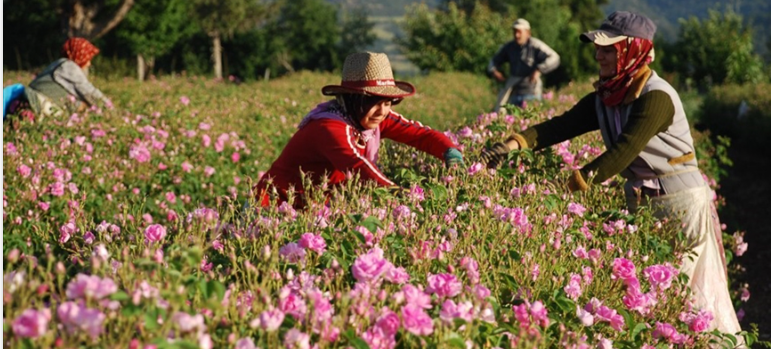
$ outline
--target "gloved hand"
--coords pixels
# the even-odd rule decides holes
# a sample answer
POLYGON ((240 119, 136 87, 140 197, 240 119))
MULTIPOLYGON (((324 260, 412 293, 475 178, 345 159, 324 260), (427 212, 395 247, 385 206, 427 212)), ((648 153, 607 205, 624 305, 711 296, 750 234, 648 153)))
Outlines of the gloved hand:
POLYGON ((464 163, 463 156, 462 154, 458 149, 454 148, 449 148, 444 154, 445 163, 446 167, 451 167, 456 164, 461 165, 465 164, 464 163))
POLYGON ((481 152, 479 158, 481 162, 486 163, 488 168, 496 168, 506 159, 508 154, 510 150, 504 143, 498 142, 493 145, 490 149, 486 149, 481 152))

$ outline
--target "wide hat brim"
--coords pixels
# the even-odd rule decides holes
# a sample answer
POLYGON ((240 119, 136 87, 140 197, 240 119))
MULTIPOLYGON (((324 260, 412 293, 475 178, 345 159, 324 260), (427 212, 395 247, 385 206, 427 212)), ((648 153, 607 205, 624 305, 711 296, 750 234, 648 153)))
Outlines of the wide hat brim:
POLYGON ((580 40, 587 43, 594 43, 601 46, 607 46, 612 45, 628 38, 628 36, 623 35, 604 30, 595 30, 593 31, 585 32, 579 36, 580 40))
POLYGON ((329 85, 325 86, 321 89, 322 95, 331 96, 342 94, 361 94, 392 98, 401 98, 415 95, 416 89, 411 83, 400 81, 394 81, 394 84, 390 86, 377 86, 355 87, 348 87, 340 85, 329 85))

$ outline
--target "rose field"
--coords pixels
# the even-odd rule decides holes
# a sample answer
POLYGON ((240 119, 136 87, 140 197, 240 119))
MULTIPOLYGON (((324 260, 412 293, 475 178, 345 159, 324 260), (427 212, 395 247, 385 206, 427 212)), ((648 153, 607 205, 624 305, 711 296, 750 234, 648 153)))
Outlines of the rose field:
MULTIPOLYGON (((250 190, 290 138, 304 114, 326 99, 319 87, 339 81, 338 75, 303 72, 268 82, 240 83, 185 76, 167 77, 147 81, 95 79, 95 84, 113 99, 114 108, 39 120, 18 119, 3 124, 3 161, 4 347, 17 348, 468 348, 677 348, 734 347, 740 335, 751 345, 757 338, 757 328, 746 326, 744 334, 720 334, 709 329, 712 313, 692 307, 686 277, 678 274, 678 261, 687 257, 676 221, 657 221, 648 211, 626 212, 621 177, 571 195, 566 186, 567 171, 579 168, 604 151, 599 132, 591 133, 537 153, 525 151, 510 154, 509 162, 495 172, 477 162, 477 155, 487 145, 568 109, 592 87, 586 83, 547 93, 545 101, 503 116, 488 112, 496 93, 485 77, 463 74, 434 74, 413 78, 419 93, 394 108, 407 117, 445 132, 464 152, 465 166, 445 168, 440 160, 388 141, 380 152, 380 167, 387 176, 410 190, 397 195, 369 184, 330 188, 330 200, 318 194, 302 212, 287 205, 258 209, 250 190)), ((700 162, 715 189, 722 174, 717 159, 725 147, 696 132, 700 162)), ((741 269, 734 257, 748 248, 740 234, 726 231, 724 237, 731 276, 741 269)), ((28 73, 5 72, 4 85, 32 80, 28 73)), ((731 289, 738 310, 749 297, 746 287, 731 289)))

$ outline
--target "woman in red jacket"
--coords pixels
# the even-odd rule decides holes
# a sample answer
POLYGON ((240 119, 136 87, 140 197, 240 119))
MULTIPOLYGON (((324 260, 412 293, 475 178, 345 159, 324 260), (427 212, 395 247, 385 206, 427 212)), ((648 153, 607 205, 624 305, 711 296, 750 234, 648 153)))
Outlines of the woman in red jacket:
POLYGON ((443 160, 449 166, 462 163, 463 157, 451 140, 443 134, 417 122, 408 120, 390 108, 415 93, 415 87, 407 82, 394 81, 389 60, 385 54, 379 53, 362 52, 352 54, 346 58, 343 68, 341 84, 322 87, 322 93, 336 99, 317 105, 300 123, 297 131, 277 159, 256 185, 256 192, 263 207, 271 204, 271 193, 277 193, 278 202, 287 202, 290 187, 299 195, 295 197, 295 206, 304 207, 302 174, 309 178, 313 186, 320 186, 326 176, 329 186, 341 184, 352 174, 358 174, 361 180, 376 182, 378 186, 396 186, 376 166, 381 137, 409 145, 443 160))

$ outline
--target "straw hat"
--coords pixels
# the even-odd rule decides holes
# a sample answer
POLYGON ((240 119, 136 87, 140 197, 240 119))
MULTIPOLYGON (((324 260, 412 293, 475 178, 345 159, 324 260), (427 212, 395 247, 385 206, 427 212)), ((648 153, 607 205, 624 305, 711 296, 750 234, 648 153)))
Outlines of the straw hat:
POLYGON ((344 62, 342 73, 342 81, 340 85, 330 85, 322 87, 322 94, 329 96, 347 93, 372 95, 377 96, 395 98, 401 98, 413 95, 416 91, 414 86, 410 83, 394 80, 390 63, 387 55, 383 53, 361 52, 349 55, 344 62))

